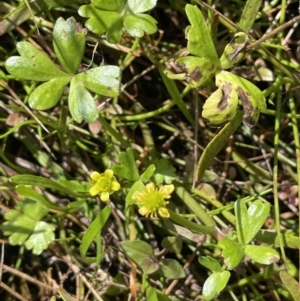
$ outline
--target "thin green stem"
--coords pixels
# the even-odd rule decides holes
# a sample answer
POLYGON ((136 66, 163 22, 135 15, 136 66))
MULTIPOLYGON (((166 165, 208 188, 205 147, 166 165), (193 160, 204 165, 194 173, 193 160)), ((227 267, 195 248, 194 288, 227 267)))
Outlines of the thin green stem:
MULTIPOLYGON (((292 115, 291 122, 292 120, 292 125, 294 137, 295 150, 296 154, 297 178, 298 194, 298 200, 300 200, 300 142, 298 124, 298 120, 296 117, 296 106, 294 98, 290 93, 289 101, 290 105, 290 110, 292 115)), ((298 233, 300 233, 300 202, 298 202, 298 229, 298 233)), ((300 251, 300 239, 299 241, 299 253, 300 251)), ((300 269, 299 271, 299 280, 300 278, 300 269)), ((300 267, 300 263, 299 261, 299 265, 300 267)))

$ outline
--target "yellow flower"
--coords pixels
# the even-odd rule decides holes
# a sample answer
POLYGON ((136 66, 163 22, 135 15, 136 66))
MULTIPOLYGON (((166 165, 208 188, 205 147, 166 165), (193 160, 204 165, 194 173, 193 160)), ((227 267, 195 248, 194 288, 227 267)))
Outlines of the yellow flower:
POLYGON ((93 196, 99 194, 102 201, 108 201, 109 199, 109 195, 116 191, 120 190, 120 185, 117 181, 116 179, 113 175, 113 171, 109 169, 106 169, 104 173, 100 174, 97 172, 93 172, 90 176, 92 180, 92 185, 94 185, 90 188, 89 193, 93 196))
POLYGON ((158 213, 161 217, 168 218, 170 215, 168 210, 165 206, 170 202, 165 200, 170 198, 172 193, 174 189, 174 185, 167 185, 161 186, 158 190, 154 183, 150 182, 142 189, 135 192, 132 197, 136 202, 136 204, 139 208, 139 213, 144 216, 156 217, 158 213))

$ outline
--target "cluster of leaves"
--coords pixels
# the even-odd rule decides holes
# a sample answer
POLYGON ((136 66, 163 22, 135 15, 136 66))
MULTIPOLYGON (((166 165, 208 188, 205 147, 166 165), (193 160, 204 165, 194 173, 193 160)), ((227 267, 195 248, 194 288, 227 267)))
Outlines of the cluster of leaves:
POLYGON ((20 79, 39 81, 46 81, 32 92, 28 100, 29 104, 33 109, 44 110, 49 109, 55 106, 61 98, 66 85, 70 83, 68 102, 68 106, 71 114, 76 122, 81 122, 84 120, 88 122, 92 122, 96 120, 98 116, 98 110, 95 102, 89 90, 101 95, 112 97, 119 95, 121 87, 118 79, 120 75, 120 69, 116 66, 101 66, 76 74, 84 53, 86 40, 86 32, 72 17, 65 21, 62 17, 56 21, 53 31, 53 45, 56 56, 66 72, 57 67, 44 53, 40 51, 29 42, 24 41, 17 44, 17 50, 21 56, 15 56, 11 57, 6 61, 5 66, 9 73, 20 79))
POLYGON ((244 113, 242 122, 251 127, 257 124, 260 112, 266 110, 266 103, 265 98, 260 90, 253 84, 247 80, 230 72, 223 71, 239 63, 245 56, 247 41, 248 41, 246 33, 237 33, 230 43, 225 47, 224 52, 219 60, 216 49, 208 30, 204 17, 198 7, 191 5, 186 5, 186 12, 191 25, 186 28, 186 35, 188 40, 187 49, 192 56, 187 56, 177 59, 176 62, 185 72, 177 75, 166 71, 167 76, 174 79, 186 79, 190 86, 194 88, 201 87, 208 84, 215 75, 216 79, 216 86, 219 88, 207 99, 203 108, 202 116, 211 124, 218 125, 231 121, 237 115, 238 103, 241 100, 244 113))
POLYGON ((221 291, 226 287, 230 274, 229 270, 232 270, 236 268, 246 256, 257 263, 268 265, 279 261, 280 257, 277 251, 270 247, 251 245, 250 243, 262 226, 269 214, 270 209, 270 205, 259 200, 254 201, 247 210, 246 204, 239 200, 235 202, 235 214, 237 218, 237 237, 238 241, 235 241, 235 234, 234 234, 222 239, 218 243, 218 247, 222 250, 222 254, 226 270, 220 264, 217 260, 209 256, 203 256, 199 257, 199 263, 209 269, 212 273, 207 279, 204 284, 202 293, 206 300, 211 300, 221 291))

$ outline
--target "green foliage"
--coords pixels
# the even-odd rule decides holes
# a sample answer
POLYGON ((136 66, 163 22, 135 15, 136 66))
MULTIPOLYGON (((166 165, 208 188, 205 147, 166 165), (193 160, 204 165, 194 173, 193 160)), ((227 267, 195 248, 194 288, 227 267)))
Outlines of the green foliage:
POLYGON ((186 36, 188 40, 187 49, 194 57, 188 56, 177 59, 176 62, 186 73, 174 74, 167 70, 166 72, 167 76, 173 79, 186 80, 192 88, 197 88, 209 83, 214 76, 216 77, 216 85, 218 88, 206 101, 203 107, 202 117, 208 120, 209 124, 218 125, 232 121, 237 113, 239 100, 242 104, 244 113, 243 118, 243 122, 250 127, 252 127, 257 124, 260 112, 266 109, 265 99, 261 91, 254 85, 245 79, 230 72, 220 70, 229 68, 238 63, 245 57, 245 49, 249 39, 245 33, 237 33, 234 38, 225 48, 223 55, 219 61, 215 47, 201 11, 198 7, 187 4, 185 9, 191 25, 186 28, 186 36))
MULTIPOLYGON (((70 269, 58 279, 62 272, 60 264, 45 263, 53 268, 52 279, 64 287, 50 293, 65 300, 72 300, 70 289, 73 275, 78 275, 76 299, 99 298, 99 288, 103 299, 123 299, 130 296, 138 300, 163 301, 228 299, 228 292, 235 299, 258 299, 268 292, 265 283, 273 287, 277 297, 298 300, 297 267, 290 252, 285 256, 285 248, 298 249, 300 240, 297 231, 296 206, 300 196, 300 164, 299 115, 293 93, 299 85, 297 56, 292 58, 285 53, 289 38, 283 41, 284 18, 289 15, 289 4, 273 2, 262 8, 257 0, 241 2, 232 9, 231 4, 219 2, 212 8, 205 1, 198 1, 197 6, 178 1, 160 2, 156 0, 93 0, 88 2, 59 0, 20 1, 17 5, 9 0, 1 8, 0 35, 6 33, 0 46, 0 56, 9 74, 0 70, 1 116, 0 186, 2 210, 1 230, 8 240, 4 247, 6 253, 12 244, 18 256, 4 256, 4 273, 9 265, 25 274, 31 263, 33 276, 43 283, 39 267, 44 266, 45 254, 50 258, 64 259, 70 269), (259 34, 273 15, 277 29, 264 35, 261 41, 256 42, 249 32, 259 34), (244 275, 236 275, 235 271, 244 260, 250 268, 244 275), (85 18, 86 28, 75 22, 76 13, 85 18), (199 155, 195 148, 202 148, 194 179, 191 174, 199 155), (169 284, 169 279, 179 279, 176 291, 169 284), (279 212, 292 207, 292 217, 279 212), (199 117, 197 105, 206 99, 199 117), (24 247, 35 255, 44 255, 25 257, 24 247), (222 24, 222 32, 217 32, 219 20, 222 24), (289 100, 282 106, 282 94, 289 100), (248 284, 254 279, 258 285, 254 287, 248 284), (279 9, 282 18, 274 17, 279 9), (181 286, 189 281, 193 286, 181 286), (240 20, 237 27, 232 20, 240 20), (265 224, 267 218, 275 222, 265 224), (201 253, 197 261, 191 259, 201 253), (184 269, 188 264, 188 278, 184 269), (268 87, 262 92, 258 87, 268 87), (121 82, 126 83, 123 92, 121 82)), ((18 290, 13 276, 2 278, 18 290)), ((36 299, 24 277, 26 292, 36 299)))
POLYGON ((155 166, 154 182, 158 185, 162 183, 170 184, 175 180, 176 176, 175 169, 166 159, 162 158, 160 159, 156 159, 152 162, 155 166))
POLYGON ((5 235, 9 236, 9 243, 12 245, 20 245, 25 244, 25 246, 28 250, 32 250, 33 253, 37 255, 41 254, 43 250, 47 248, 49 244, 55 239, 54 234, 55 226, 42 221, 40 220, 50 211, 43 204, 35 200, 25 197, 20 204, 20 209, 12 209, 8 211, 5 215, 6 222, 4 222, 1 228, 4 234, 5 235))
POLYGON ((92 95, 88 90, 104 96, 113 97, 119 95, 120 91, 120 83, 118 79, 120 75, 120 69, 116 66, 101 66, 76 74, 83 56, 85 47, 86 31, 77 23, 73 17, 66 20, 60 18, 56 21, 53 32, 53 45, 55 53, 59 61, 67 73, 61 70, 43 53, 27 41, 17 43, 17 49, 20 55, 11 57, 5 62, 5 67, 10 74, 20 79, 39 81, 46 81, 33 91, 29 97, 28 102, 33 109, 44 110, 54 107, 61 100, 66 85, 71 82, 68 100, 69 109, 71 114, 75 121, 79 123, 84 120, 88 122, 94 122, 97 118, 99 113, 92 95))
MULTIPOLYGON (((86 260, 90 262, 94 262, 96 258, 87 258, 86 255, 88 249, 95 238, 100 232, 104 226, 111 213, 111 210, 109 206, 106 206, 98 215, 93 221, 90 225, 89 227, 84 234, 80 245, 80 253, 82 257, 86 260)), ((102 257, 102 254, 98 253, 97 256, 102 257)))
POLYGON ((156 20, 148 14, 143 13, 152 9, 156 4, 156 0, 143 0, 139 1, 131 0, 120 0, 111 2, 103 0, 92 0, 91 4, 81 6, 78 11, 81 16, 89 19, 85 23, 85 25, 89 30, 99 35, 106 33, 106 39, 111 43, 119 43, 123 34, 123 27, 132 37, 143 37, 145 33, 152 34, 157 31, 156 20))
POLYGON ((208 83, 219 69, 220 67, 219 61, 215 47, 209 34, 205 20, 200 10, 195 6, 187 4, 185 9, 191 25, 186 27, 186 36, 188 40, 187 48, 190 53, 194 55, 194 57, 188 56, 177 59, 176 62, 185 72, 181 74, 173 74, 168 71, 166 71, 167 76, 174 79, 186 79, 192 88, 200 87, 208 83))
POLYGON ((121 243, 121 246, 124 251, 134 262, 140 266, 145 274, 151 274, 157 272, 163 276, 172 279, 177 279, 185 277, 185 273, 180 264, 176 260, 163 258, 159 260, 154 256, 153 250, 151 246, 145 242, 141 241, 125 241, 121 243))
POLYGON ((229 279, 230 275, 231 274, 227 271, 224 271, 220 272, 215 272, 210 275, 205 282, 203 288, 202 293, 204 301, 205 300, 211 300, 220 292, 225 288, 229 279))
MULTIPOLYGON (((256 200, 250 205, 248 209, 245 203, 238 200, 235 203, 235 212, 237 220, 237 226, 236 224, 238 242, 234 240, 234 237, 223 238, 218 243, 218 247, 222 249, 222 255, 224 258, 224 263, 227 270, 232 270, 237 267, 245 256, 258 263, 268 265, 279 261, 280 257, 277 251, 270 247, 251 245, 248 244, 255 236, 265 221, 269 213, 270 209, 269 203, 264 203, 260 200, 256 200)), ((229 279, 230 275, 229 271, 223 271, 223 269, 216 259, 207 256, 205 257, 201 256, 198 259, 200 264, 211 270, 212 274, 206 280, 203 287, 203 298, 206 300, 212 300, 218 293, 224 289, 229 279)))
POLYGON ((238 200, 235 203, 235 214, 237 218, 237 233, 239 242, 243 245, 248 244, 255 236, 258 231, 264 223, 270 211, 270 203, 265 203, 260 200, 256 200, 250 205, 248 209, 245 203, 238 200))
POLYGON ((134 154, 133 150, 131 148, 127 148, 126 152, 120 152, 118 160, 119 158, 120 165, 114 165, 113 170, 114 173, 119 176, 122 177, 131 181, 135 181, 139 179, 139 173, 136 166, 134 154))

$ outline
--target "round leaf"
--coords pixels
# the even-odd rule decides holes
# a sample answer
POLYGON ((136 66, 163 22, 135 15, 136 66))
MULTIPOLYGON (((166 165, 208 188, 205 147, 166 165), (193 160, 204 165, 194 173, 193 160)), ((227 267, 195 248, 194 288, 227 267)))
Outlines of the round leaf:
POLYGON ((149 34, 153 34, 157 31, 157 27, 156 25, 157 21, 152 17, 150 15, 142 14, 135 14, 137 15, 127 14, 124 20, 124 26, 125 28, 131 36, 136 37, 143 37, 145 32, 149 34))
POLYGON ((224 272, 217 272, 210 275, 205 282, 203 288, 202 293, 205 298, 205 300, 211 300, 220 292, 224 289, 230 277, 230 272, 226 271, 222 271, 224 272))
POLYGON ((244 251, 247 256, 254 261, 259 263, 262 264, 268 265, 279 261, 280 257, 279 253, 275 250, 269 247, 260 246, 254 245, 246 245, 244 251))
POLYGON ((241 261, 243 257, 244 253, 243 249, 241 244, 227 238, 223 238, 218 242, 218 246, 223 249, 222 250, 222 255, 223 255, 225 259, 224 261, 227 266, 227 269, 230 270, 234 269, 241 261))
POLYGON ((179 262, 173 259, 168 259, 164 258, 159 262, 161 263, 160 268, 158 271, 161 275, 170 279, 177 279, 186 277, 186 275, 182 267, 179 263, 179 262))
POLYGON ((134 13, 141 13, 150 10, 156 6, 157 0, 135 1, 137 0, 128 0, 128 2, 127 4, 134 13))
POLYGON ((151 246, 145 242, 143 241, 122 241, 120 245, 126 254, 139 265, 141 265, 144 261, 153 256, 153 250, 151 246))
POLYGON ((182 248, 182 238, 179 236, 168 236, 170 237, 165 237, 162 242, 162 247, 167 248, 170 252, 179 253, 181 252, 182 248))

